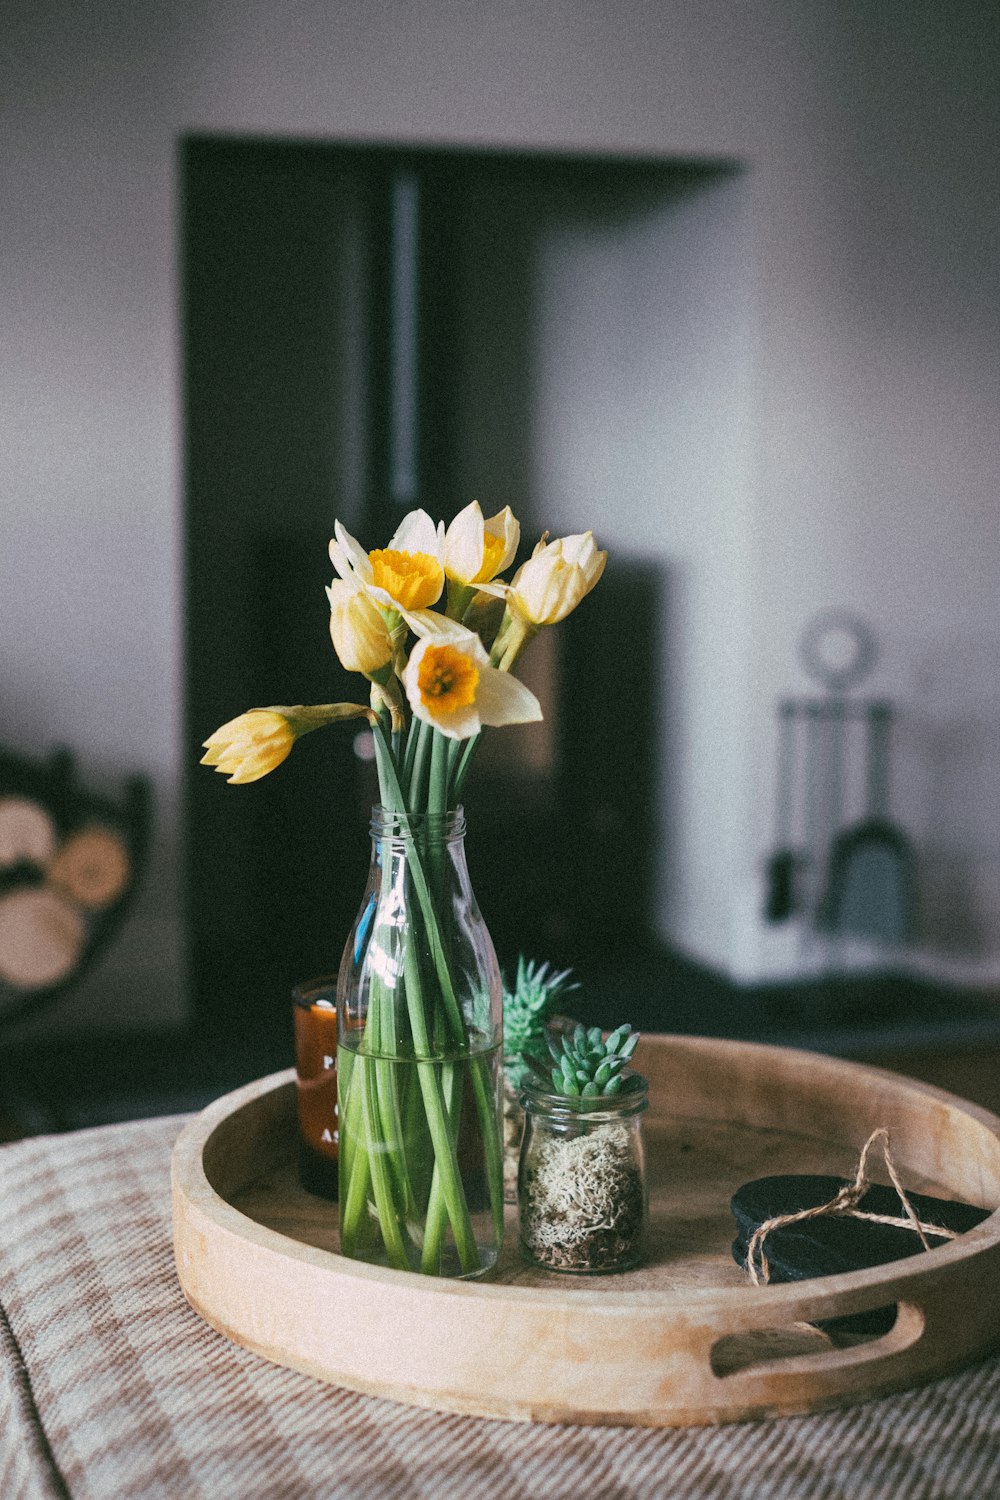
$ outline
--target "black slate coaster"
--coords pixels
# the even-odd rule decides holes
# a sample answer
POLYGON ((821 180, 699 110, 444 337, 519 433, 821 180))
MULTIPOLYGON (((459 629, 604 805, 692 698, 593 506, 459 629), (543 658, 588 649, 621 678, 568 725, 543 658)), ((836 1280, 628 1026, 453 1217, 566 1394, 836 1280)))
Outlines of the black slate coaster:
MULTIPOLYGON (((829 1215, 769 1232, 764 1246, 772 1283, 788 1282, 858 1270, 923 1253, 920 1236, 910 1229, 879 1224, 848 1216, 829 1215)), ((741 1186, 730 1201, 738 1232, 731 1251, 738 1264, 746 1265, 748 1243, 758 1227, 769 1219, 828 1203, 849 1181, 841 1177, 796 1175, 761 1178, 741 1186)), ((910 1192, 907 1196, 917 1216, 926 1224, 935 1224, 963 1234, 989 1217, 989 1211, 958 1202, 910 1192)), ((894 1306, 816 1323, 817 1327, 833 1333, 879 1335, 889 1331, 895 1319, 894 1306)), ((891 1186, 871 1185, 858 1204, 859 1210, 898 1217, 905 1215, 897 1193, 891 1186)), ((931 1248, 947 1243, 947 1237, 928 1234, 931 1248)))

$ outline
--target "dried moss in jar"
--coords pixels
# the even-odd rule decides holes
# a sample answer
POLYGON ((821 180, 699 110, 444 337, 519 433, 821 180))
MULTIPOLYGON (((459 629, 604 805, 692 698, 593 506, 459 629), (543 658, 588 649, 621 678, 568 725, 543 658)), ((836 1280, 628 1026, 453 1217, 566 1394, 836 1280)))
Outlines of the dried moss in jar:
POLYGON ((607 1273, 629 1269, 640 1263, 648 1206, 641 1124, 648 1100, 645 1080, 633 1074, 629 1088, 612 1097, 568 1098, 525 1084, 520 1096, 526 1119, 517 1174, 521 1248, 531 1262, 551 1270, 579 1274, 607 1273))

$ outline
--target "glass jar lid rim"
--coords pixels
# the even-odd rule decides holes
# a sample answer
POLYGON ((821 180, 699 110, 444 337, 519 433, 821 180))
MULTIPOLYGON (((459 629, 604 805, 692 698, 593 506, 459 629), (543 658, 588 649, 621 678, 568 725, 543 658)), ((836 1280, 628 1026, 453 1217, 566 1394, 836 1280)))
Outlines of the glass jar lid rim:
POLYGON ((527 1081, 521 1084, 518 1093, 522 1107, 553 1114, 562 1113, 572 1116, 610 1114, 619 1116, 644 1111, 648 1106, 648 1082, 644 1076, 630 1070, 624 1070, 622 1076, 626 1086, 614 1095, 564 1095, 527 1081))

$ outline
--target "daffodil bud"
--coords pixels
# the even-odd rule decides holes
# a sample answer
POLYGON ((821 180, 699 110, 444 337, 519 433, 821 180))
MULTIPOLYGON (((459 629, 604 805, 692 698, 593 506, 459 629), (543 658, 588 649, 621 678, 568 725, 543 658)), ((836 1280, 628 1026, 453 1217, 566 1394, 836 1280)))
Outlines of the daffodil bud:
POLYGON ((351 583, 336 578, 327 590, 330 607, 330 634, 338 657, 346 670, 359 672, 370 677, 381 672, 393 657, 393 644, 390 631, 382 613, 369 595, 351 583))
POLYGON ((204 743, 206 753, 201 762, 228 776, 230 783, 241 784, 259 779, 277 767, 290 753, 295 737, 289 719, 277 709, 255 709, 244 713, 220 727, 204 743))
POLYGON ((516 573, 507 592, 508 609, 531 627, 556 624, 566 617, 598 582, 606 565, 607 553, 597 548, 591 531, 550 542, 543 537, 532 556, 516 573))
POLYGON ((258 708, 247 711, 218 729, 203 743, 206 751, 200 762, 227 776, 230 783, 243 784, 258 780, 273 770, 286 759, 296 739, 305 733, 340 720, 371 716, 371 710, 365 705, 342 703, 326 705, 258 708))

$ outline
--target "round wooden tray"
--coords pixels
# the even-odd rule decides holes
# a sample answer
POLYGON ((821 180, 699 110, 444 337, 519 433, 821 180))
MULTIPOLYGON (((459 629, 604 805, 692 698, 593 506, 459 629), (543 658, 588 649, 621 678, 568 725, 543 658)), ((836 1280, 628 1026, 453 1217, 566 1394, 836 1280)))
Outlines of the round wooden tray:
POLYGON ((353 1262, 338 1255, 336 1207, 304 1192, 297 1182, 294 1077, 291 1071, 261 1080, 217 1101, 183 1131, 173 1156, 174 1243, 178 1276, 189 1302, 215 1329, 269 1359, 349 1388, 440 1409, 508 1419, 654 1426, 700 1424, 814 1411, 909 1387, 965 1365, 1000 1347, 1000 1213, 948 1245, 878 1268, 789 1285, 754 1288, 731 1257, 730 1195, 745 1180, 781 1172, 854 1174, 861 1146, 876 1126, 889 1128, 894 1158, 907 1187, 993 1209, 1000 1203, 1000 1119, 943 1092, 891 1074, 800 1051, 689 1037, 646 1036, 636 1062, 650 1080, 650 1108, 645 1125, 651 1198, 650 1252, 642 1269, 610 1277, 572 1278, 528 1267, 520 1260, 512 1217, 499 1266, 487 1282, 442 1281, 353 1262), (811 1323, 889 1305, 898 1307, 891 1332, 866 1343, 836 1344, 811 1323))

